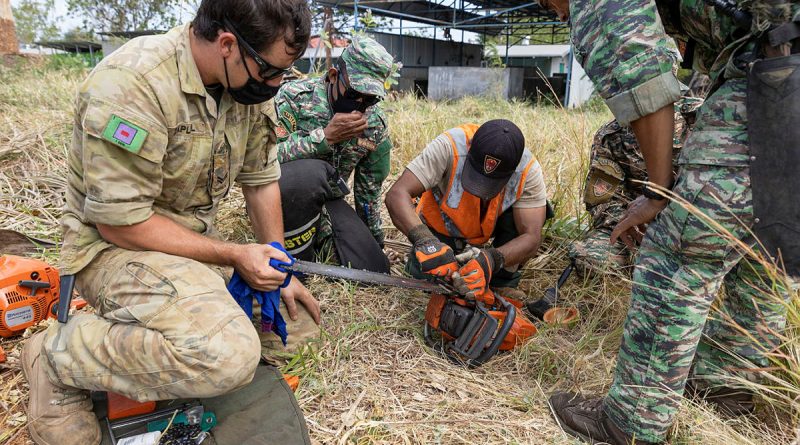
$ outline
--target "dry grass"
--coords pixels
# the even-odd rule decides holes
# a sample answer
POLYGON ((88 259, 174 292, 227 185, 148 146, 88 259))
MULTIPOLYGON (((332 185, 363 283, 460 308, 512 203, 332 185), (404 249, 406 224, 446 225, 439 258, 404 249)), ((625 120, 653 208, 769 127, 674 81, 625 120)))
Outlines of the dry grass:
MULTIPOLYGON (((624 278, 611 276, 586 280, 571 279, 565 289, 566 300, 580 309, 582 322, 569 330, 543 327, 533 341, 474 370, 464 370, 431 353, 421 338, 421 321, 427 298, 422 293, 385 289, 367 289, 350 284, 313 280, 309 286, 323 304, 326 340, 318 350, 298 354, 287 367, 303 376, 297 396, 304 409, 313 441, 324 444, 411 443, 539 443, 572 444, 551 419, 546 399, 552 389, 580 389, 586 392, 602 392, 609 386, 630 288, 624 278)), ((558 219, 550 225, 541 254, 527 265, 522 286, 533 300, 552 284, 566 264, 565 246, 581 229, 580 193, 593 131, 610 116, 606 110, 565 111, 551 106, 539 107, 493 100, 467 99, 452 103, 433 103, 405 97, 386 103, 394 144, 392 175, 400 174, 405 164, 442 130, 467 121, 481 122, 492 118, 507 117, 520 125, 532 150, 543 166, 551 199, 557 204, 558 219)), ((70 142, 72 93, 85 72, 47 69, 40 64, 11 69, 0 67, 0 228, 11 228, 40 237, 56 239, 66 170, 63 156, 70 142)), ((789 443, 792 434, 785 415, 779 413, 763 422, 748 420, 722 420, 703 407, 687 403, 682 407, 671 443, 736 444, 789 443)), ((0 366, 0 443, 30 444, 23 424, 27 389, 17 363, 22 339, 3 340, 0 344, 10 353, 9 362, 0 366)), ((224 232, 234 240, 250 238, 239 192, 234 191, 218 217, 224 232)), ((785 387, 798 389, 797 368, 789 364, 786 372, 779 374, 785 387)), ((775 406, 790 406, 785 391, 776 391, 775 406)), ((796 331, 787 334, 787 348, 796 354, 796 331)), ((389 235, 402 247, 402 238, 390 227, 389 235)), ((43 252, 44 257, 54 262, 58 252, 43 252)), ((794 329, 800 325, 795 310, 794 329)))

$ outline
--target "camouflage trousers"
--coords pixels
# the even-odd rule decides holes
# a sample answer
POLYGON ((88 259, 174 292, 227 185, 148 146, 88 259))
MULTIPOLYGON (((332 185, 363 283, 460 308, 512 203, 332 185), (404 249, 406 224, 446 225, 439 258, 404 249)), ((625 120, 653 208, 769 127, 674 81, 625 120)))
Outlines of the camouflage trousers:
POLYGON ((664 440, 678 408, 689 373, 700 388, 719 385, 734 386, 732 377, 755 379, 755 369, 768 365, 767 351, 779 342, 776 335, 785 327, 785 293, 767 278, 762 266, 749 260, 734 241, 739 240, 750 247, 756 243, 749 229, 754 223, 749 172, 747 167, 701 166, 687 164, 680 174, 674 192, 695 208, 692 212, 673 200, 647 230, 634 270, 631 303, 624 326, 623 338, 612 386, 605 400, 605 411, 617 425, 640 440, 659 442, 664 440), (723 230, 715 229, 696 212, 704 215, 723 230), (712 305, 724 283, 724 292, 712 311, 712 305))
MULTIPOLYGON (((212 397, 229 392, 250 382, 260 359, 262 344, 271 347, 275 344, 272 332, 260 337, 252 323, 227 291, 225 281, 231 273, 230 269, 208 265, 185 258, 152 251, 138 252, 112 247, 101 253, 76 276, 76 288, 95 309, 95 314, 73 315, 65 325, 55 323, 48 328, 43 348, 51 365, 48 371, 52 380, 77 388, 115 392, 139 401, 197 397, 212 397)), ((290 338, 295 343, 299 342, 298 328, 309 330, 304 317, 294 323, 285 315, 290 338)))
POLYGON ((580 274, 585 274, 591 271, 597 273, 621 272, 630 268, 633 254, 621 241, 612 245, 609 241, 611 236, 612 229, 602 227, 592 229, 581 238, 570 244, 568 251, 569 257, 574 260, 576 268, 580 274))

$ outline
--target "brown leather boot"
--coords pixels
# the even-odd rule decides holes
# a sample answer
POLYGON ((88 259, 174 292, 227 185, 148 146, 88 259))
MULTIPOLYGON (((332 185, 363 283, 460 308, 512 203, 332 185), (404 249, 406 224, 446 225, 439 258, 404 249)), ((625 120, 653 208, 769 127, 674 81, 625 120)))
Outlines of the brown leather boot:
POLYGON ((615 425, 603 410, 603 397, 589 399, 572 392, 560 392, 551 396, 549 400, 554 415, 562 430, 591 444, 630 445, 650 445, 654 443, 634 439, 615 425))
POLYGON ((699 389, 691 379, 686 384, 684 393, 686 397, 696 400, 703 400, 715 408, 719 413, 729 417, 734 417, 752 414, 755 411, 754 394, 746 389, 740 388, 718 387, 703 389, 699 389))
POLYGON ((99 424, 92 410, 92 404, 87 391, 51 383, 46 370, 50 366, 42 349, 45 333, 40 331, 27 340, 21 355, 22 368, 30 388, 28 409, 29 431, 32 438, 38 445, 100 445, 101 437, 99 424))

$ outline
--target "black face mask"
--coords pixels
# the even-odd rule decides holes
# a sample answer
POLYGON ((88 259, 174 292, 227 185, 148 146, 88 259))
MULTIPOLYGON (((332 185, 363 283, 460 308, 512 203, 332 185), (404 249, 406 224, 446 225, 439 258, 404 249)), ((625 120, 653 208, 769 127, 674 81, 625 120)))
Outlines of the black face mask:
MULTIPOLYGON (((331 106, 334 113, 350 113, 353 111, 365 112, 368 105, 365 103, 346 97, 342 94, 339 94, 335 100, 331 100, 331 106)), ((329 87, 329 97, 332 97, 333 89, 332 83, 329 87)))
MULTIPOLYGON (((331 106, 334 113, 350 113, 353 111, 358 111, 362 113, 366 112, 367 108, 377 103, 379 99, 372 96, 364 97, 351 88, 348 87, 344 94, 338 94, 336 100, 332 100, 334 88, 334 83, 329 83, 328 88, 328 95, 331 106)), ((340 71, 338 77, 340 83, 342 76, 340 71)))
POLYGON ((272 99, 277 93, 280 87, 278 86, 273 87, 262 82, 257 81, 250 73, 245 60, 243 56, 242 61, 249 78, 243 86, 234 88, 230 86, 227 68, 226 59, 222 59, 225 67, 226 81, 228 85, 227 89, 233 100, 241 104, 248 105, 258 104, 272 99))

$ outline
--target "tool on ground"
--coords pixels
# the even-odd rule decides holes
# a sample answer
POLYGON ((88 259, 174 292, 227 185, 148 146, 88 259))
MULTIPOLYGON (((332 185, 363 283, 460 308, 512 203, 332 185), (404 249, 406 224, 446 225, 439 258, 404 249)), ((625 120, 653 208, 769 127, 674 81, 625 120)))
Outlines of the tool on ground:
POLYGON ((159 443, 164 443, 164 438, 176 440, 174 443, 200 444, 196 440, 206 438, 205 434, 201 435, 199 433, 206 433, 216 425, 217 421, 215 414, 211 412, 207 412, 201 404, 194 402, 180 405, 146 414, 115 421, 106 418, 106 425, 112 444, 118 445, 122 438, 130 438, 153 432, 164 432, 159 443), (169 424, 169 428, 165 433, 164 431, 169 424))
POLYGON ((519 312, 520 303, 490 292, 479 301, 460 296, 449 283, 442 281, 434 282, 336 266, 297 260, 285 263, 272 259, 269 265, 283 272, 294 274, 309 274, 379 285, 424 291, 431 294, 426 311, 424 333, 426 341, 432 348, 454 361, 474 368, 483 364, 498 352, 512 349, 536 332, 536 327, 519 312))
POLYGON ((0 363, 4 363, 6 360, 7 359, 6 354, 1 345, 0 348, 0 363))
POLYGON ((69 276, 59 277, 58 270, 43 261, 11 255, 0 256, 0 336, 9 337, 20 334, 27 328, 47 318, 57 318, 65 323, 70 308, 80 308, 86 305, 86 301, 82 299, 71 300, 75 277, 69 276))
POLYGON ((537 332, 536 327, 522 314, 518 312, 521 303, 489 290, 482 300, 436 294, 431 295, 425 314, 424 337, 428 345, 455 362, 464 364, 472 368, 480 366, 491 358, 499 351, 508 351, 519 345, 537 332))
POLYGON ((560 290, 575 268, 575 263, 571 262, 560 275, 555 287, 548 288, 541 299, 527 304, 527 309, 532 315, 549 324, 563 325, 570 324, 576 321, 579 313, 576 308, 558 306, 560 290))

